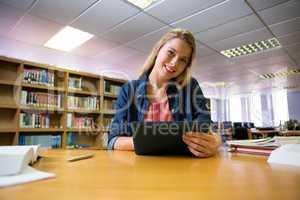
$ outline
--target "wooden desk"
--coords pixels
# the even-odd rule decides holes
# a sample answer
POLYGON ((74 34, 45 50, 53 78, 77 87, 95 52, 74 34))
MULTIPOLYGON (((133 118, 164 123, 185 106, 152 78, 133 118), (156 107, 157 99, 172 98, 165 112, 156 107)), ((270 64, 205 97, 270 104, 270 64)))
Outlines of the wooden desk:
POLYGON ((232 200, 239 199, 263 199, 265 200, 300 199, 300 170, 296 167, 281 165, 268 165, 266 161, 267 157, 262 156, 238 155, 221 152, 220 155, 210 158, 202 159, 172 156, 158 157, 153 156, 149 157, 137 156, 132 152, 117 152, 95 151, 95 156, 91 159, 74 162, 66 162, 67 155, 83 153, 85 151, 52 150, 47 153, 47 157, 39 161, 35 166, 42 170, 56 173, 57 177, 53 179, 44 180, 17 186, 0 189, 0 200, 81 200, 118 199, 127 200, 137 199, 141 200, 154 199, 184 199, 188 200, 195 199, 210 199, 223 200, 228 199, 232 200))
POLYGON ((282 131, 281 130, 280 135, 285 136, 300 136, 300 130, 288 130, 286 131, 282 131))
POLYGON ((300 131, 298 130, 288 130, 284 131, 272 130, 259 130, 251 131, 250 129, 251 137, 248 138, 252 139, 253 138, 253 134, 257 134, 262 135, 263 138, 270 136, 270 134, 273 134, 281 136, 300 136, 300 131))

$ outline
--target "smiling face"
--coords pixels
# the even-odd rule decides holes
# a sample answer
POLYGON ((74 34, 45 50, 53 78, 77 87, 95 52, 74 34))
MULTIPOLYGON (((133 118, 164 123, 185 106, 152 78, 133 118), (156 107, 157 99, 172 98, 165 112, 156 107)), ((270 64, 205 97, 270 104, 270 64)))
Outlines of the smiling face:
POLYGON ((190 46, 183 40, 178 38, 174 38, 166 43, 164 46, 162 46, 158 53, 157 58, 156 58, 153 70, 155 71, 160 78, 166 81, 175 78, 181 74, 185 69, 189 63, 191 58, 192 50, 190 46))

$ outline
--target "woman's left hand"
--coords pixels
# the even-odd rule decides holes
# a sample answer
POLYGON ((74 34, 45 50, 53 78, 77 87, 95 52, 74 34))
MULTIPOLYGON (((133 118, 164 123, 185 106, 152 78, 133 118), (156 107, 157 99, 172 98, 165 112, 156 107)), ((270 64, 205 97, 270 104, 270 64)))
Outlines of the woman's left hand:
POLYGON ((183 135, 183 141, 187 144, 188 148, 192 154, 193 154, 197 157, 208 157, 212 156, 217 153, 219 147, 221 143, 221 140, 219 135, 215 133, 210 132, 208 133, 192 132, 188 132, 184 134, 183 135))

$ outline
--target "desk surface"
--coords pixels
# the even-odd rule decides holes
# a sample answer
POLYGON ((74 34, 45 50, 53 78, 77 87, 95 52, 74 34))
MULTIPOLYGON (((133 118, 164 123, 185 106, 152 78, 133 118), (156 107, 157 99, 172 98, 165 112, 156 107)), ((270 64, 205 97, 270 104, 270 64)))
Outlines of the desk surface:
POLYGON ((54 150, 46 152, 46 157, 42 158, 34 167, 46 171, 56 173, 57 177, 52 179, 44 180, 11 187, 0 189, 0 200, 75 200, 80 199, 84 200, 115 199, 138 199, 142 200, 149 199, 216 199, 220 200, 229 199, 281 199, 300 199, 300 170, 296 167, 281 165, 269 165, 266 161, 268 157, 236 154, 230 154, 223 151, 217 156, 210 158, 200 159, 189 157, 166 156, 162 157, 150 156, 137 156, 132 152, 119 152, 95 151, 95 156, 90 159, 73 162, 66 162, 68 156, 86 153, 86 151, 54 150))

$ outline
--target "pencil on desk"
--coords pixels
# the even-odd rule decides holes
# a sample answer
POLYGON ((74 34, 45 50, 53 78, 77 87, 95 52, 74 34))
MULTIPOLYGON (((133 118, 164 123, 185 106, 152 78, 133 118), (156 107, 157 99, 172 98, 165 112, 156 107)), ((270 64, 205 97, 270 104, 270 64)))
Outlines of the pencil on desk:
POLYGON ((92 153, 88 154, 87 154, 76 156, 71 157, 67 159, 69 162, 72 162, 81 160, 90 158, 94 156, 94 154, 92 153))

